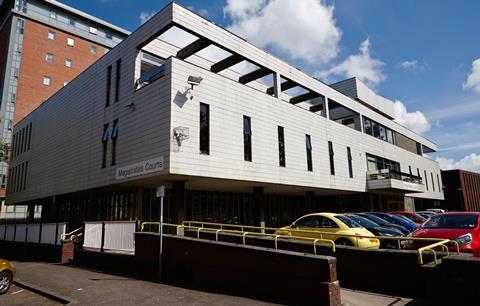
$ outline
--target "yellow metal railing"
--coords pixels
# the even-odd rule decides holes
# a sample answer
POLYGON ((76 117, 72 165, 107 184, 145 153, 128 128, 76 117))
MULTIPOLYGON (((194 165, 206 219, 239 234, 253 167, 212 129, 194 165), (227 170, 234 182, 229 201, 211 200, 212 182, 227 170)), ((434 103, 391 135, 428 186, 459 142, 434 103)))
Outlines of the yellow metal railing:
POLYGON ((77 240, 83 236, 83 233, 81 232, 83 229, 83 227, 80 227, 68 233, 63 233, 60 238, 62 242, 71 242, 77 240))
MULTIPOLYGON (((182 225, 164 223, 162 227, 172 228, 176 228, 176 234, 179 235, 181 229, 188 229, 196 231, 197 235, 197 238, 200 238, 200 232, 202 231, 215 233, 215 241, 219 242, 219 233, 228 233, 240 235, 242 236, 242 241, 243 245, 247 245, 246 237, 251 236, 270 237, 274 239, 274 245, 276 250, 278 250, 278 241, 282 239, 301 240, 309 242, 312 242, 314 254, 317 255, 317 245, 320 243, 330 244, 332 249, 332 253, 336 251, 336 246, 333 240, 327 239, 317 238, 303 237, 280 234, 272 234, 257 232, 253 232, 234 230, 203 227, 200 227, 182 224, 182 225)), ((141 225, 141 231, 144 233, 146 225, 156 225, 158 228, 158 230, 154 232, 158 233, 160 228, 160 222, 142 222, 141 225)), ((247 226, 243 227, 247 229, 247 226)))
POLYGON ((450 254, 448 246, 445 244, 454 244, 456 249, 456 253, 459 254, 459 246, 457 241, 439 238, 404 237, 376 236, 372 237, 368 236, 341 234, 327 232, 296 229, 284 229, 268 227, 249 226, 245 225, 227 224, 197 221, 185 221, 181 224, 190 226, 198 224, 201 229, 210 228, 212 229, 217 228, 236 228, 243 232, 245 229, 256 230, 260 232, 270 231, 279 232, 286 232, 283 236, 289 235, 292 239, 302 240, 307 237, 291 235, 291 233, 302 233, 319 235, 320 239, 322 239, 324 235, 331 236, 355 238, 358 246, 358 240, 363 238, 370 239, 374 238, 380 240, 387 240, 396 241, 398 249, 402 250, 402 241, 410 242, 414 241, 425 242, 432 242, 432 244, 427 245, 417 250, 418 254, 418 260, 419 264, 423 264, 423 253, 427 251, 431 252, 434 256, 435 263, 437 260, 437 254, 434 249, 435 248, 439 247, 449 255, 450 254))

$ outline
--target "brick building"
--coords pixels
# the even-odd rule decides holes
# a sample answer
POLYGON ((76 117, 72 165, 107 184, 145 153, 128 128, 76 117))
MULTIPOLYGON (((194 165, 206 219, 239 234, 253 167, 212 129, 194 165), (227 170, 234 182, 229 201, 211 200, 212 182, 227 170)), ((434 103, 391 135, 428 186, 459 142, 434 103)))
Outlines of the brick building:
POLYGON ((442 171, 442 178, 444 189, 445 201, 442 202, 442 208, 452 211, 480 211, 480 173, 476 173, 457 169, 455 170, 442 171))
MULTIPOLYGON (((10 144, 16 140, 12 133, 13 126, 94 62, 125 38, 129 32, 56 1, 50 0, 4 0, 0 6, 0 141, 10 144)), ((0 209, 0 217, 22 217, 25 213, 24 207, 12 207, 7 210, 3 206, 3 202, 8 174, 8 164, 1 160, 0 165, 0 198, 2 202, 0 209)), ((20 140, 23 135, 17 135, 20 140)))

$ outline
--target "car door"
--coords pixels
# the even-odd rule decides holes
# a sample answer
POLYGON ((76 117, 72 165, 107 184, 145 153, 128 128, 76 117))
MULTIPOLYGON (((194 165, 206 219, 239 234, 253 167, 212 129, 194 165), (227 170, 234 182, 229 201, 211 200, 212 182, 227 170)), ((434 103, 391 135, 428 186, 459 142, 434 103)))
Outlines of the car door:
POLYGON ((319 222, 319 227, 318 231, 322 233, 321 235, 316 235, 318 236, 315 238, 320 238, 327 239, 335 241, 338 237, 337 235, 331 235, 338 233, 339 229, 340 229, 336 222, 334 221, 330 218, 326 216, 317 216, 319 217, 318 224, 319 222))
POLYGON ((294 236, 303 237, 316 238, 317 234, 313 232, 318 231, 319 227, 319 221, 318 216, 306 216, 302 218, 295 222, 295 226, 293 230, 292 231, 292 235, 294 236), (309 232, 304 232, 307 231, 309 232))

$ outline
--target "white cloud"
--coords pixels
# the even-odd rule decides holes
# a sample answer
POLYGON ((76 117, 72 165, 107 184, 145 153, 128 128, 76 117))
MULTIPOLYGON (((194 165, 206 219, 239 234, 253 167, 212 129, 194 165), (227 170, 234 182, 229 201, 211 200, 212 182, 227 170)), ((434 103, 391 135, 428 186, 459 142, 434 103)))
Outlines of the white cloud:
POLYGON ((156 11, 146 12, 147 11, 142 11, 139 16, 139 17, 141 24, 144 24, 146 22, 157 13, 156 11))
POLYGON ((400 124, 419 134, 422 134, 430 129, 430 124, 425 116, 422 112, 418 111, 412 112, 408 112, 406 106, 402 102, 397 100, 394 103, 395 121, 400 124))
POLYGON ((417 64, 418 64, 417 60, 412 60, 410 61, 404 61, 400 63, 399 64, 400 67, 404 69, 413 69, 417 68, 417 64))
POLYGON ((333 14, 334 9, 333 5, 326 5, 323 0, 304 0, 300 1, 292 0, 228 0, 223 13, 232 19, 232 24, 227 28, 261 48, 268 47, 275 49, 293 59, 305 60, 310 63, 321 62, 327 62, 336 57, 339 51, 338 44, 341 37, 341 30, 336 26, 333 14))
POLYGON ((370 41, 369 38, 362 42, 359 49, 360 53, 359 54, 351 55, 344 61, 338 65, 331 68, 325 71, 321 71, 316 73, 318 77, 329 81, 332 75, 340 76, 348 78, 356 77, 366 84, 370 87, 375 88, 383 81, 387 78, 386 77, 382 69, 385 64, 381 61, 371 57, 370 50, 370 41))
POLYGON ((479 58, 474 61, 473 61, 471 70, 466 81, 463 85, 464 90, 465 89, 471 89, 479 93, 480 93, 480 58, 479 58))
POLYGON ((443 170, 460 169, 475 172, 480 172, 480 154, 472 153, 459 160, 456 160, 452 158, 447 158, 439 157, 435 159, 439 164, 441 169, 443 170))

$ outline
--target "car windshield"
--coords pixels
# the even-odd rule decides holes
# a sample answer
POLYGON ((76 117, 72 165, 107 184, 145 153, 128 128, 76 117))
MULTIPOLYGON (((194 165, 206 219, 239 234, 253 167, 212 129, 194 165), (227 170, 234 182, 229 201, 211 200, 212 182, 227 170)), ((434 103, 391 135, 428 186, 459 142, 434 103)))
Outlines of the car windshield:
POLYGON ((338 215, 336 215, 335 218, 339 219, 341 221, 350 228, 357 228, 362 227, 361 225, 350 218, 346 216, 338 215))
POLYGON ((366 217, 376 223, 380 225, 387 226, 387 227, 392 226, 392 224, 386 221, 381 218, 371 214, 366 214, 366 217))
POLYGON ((388 216, 395 220, 401 224, 406 224, 404 223, 410 224, 414 224, 414 222, 413 222, 407 218, 402 216, 392 215, 390 215, 388 216))
POLYGON ((430 218, 421 228, 435 228, 456 229, 465 229, 476 228, 478 220, 478 215, 438 215, 430 218))
POLYGON ((361 216, 355 215, 346 215, 347 217, 360 224, 361 226, 366 227, 378 227, 379 225, 372 221, 368 219, 361 216))

